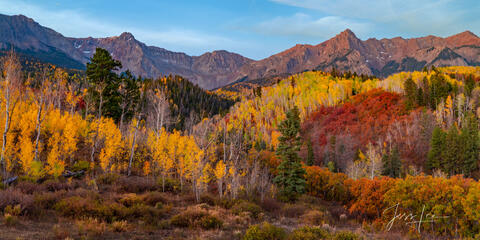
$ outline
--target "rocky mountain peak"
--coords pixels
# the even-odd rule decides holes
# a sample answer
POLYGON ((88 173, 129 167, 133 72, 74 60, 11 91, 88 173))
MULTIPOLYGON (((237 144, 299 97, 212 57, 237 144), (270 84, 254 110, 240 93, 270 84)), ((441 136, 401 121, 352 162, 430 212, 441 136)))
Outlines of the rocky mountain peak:
POLYGON ((133 34, 129 32, 124 32, 117 38, 128 41, 131 40, 136 40, 133 34))

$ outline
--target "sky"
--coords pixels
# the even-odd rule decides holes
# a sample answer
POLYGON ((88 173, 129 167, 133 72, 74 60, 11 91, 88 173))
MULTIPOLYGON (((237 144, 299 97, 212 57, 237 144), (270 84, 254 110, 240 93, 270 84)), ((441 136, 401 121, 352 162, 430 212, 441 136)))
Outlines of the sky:
POLYGON ((214 50, 228 50, 256 60, 262 59, 287 49, 297 44, 318 44, 349 28, 361 39, 402 37, 407 38, 434 35, 444 37, 469 30, 478 35, 480 31, 480 0, 474 0, 168 0, 76 0, 0 0, 0 13, 10 15, 22 14, 68 37, 102 37, 117 36, 124 32, 131 32, 136 39, 147 44, 195 56, 214 50))

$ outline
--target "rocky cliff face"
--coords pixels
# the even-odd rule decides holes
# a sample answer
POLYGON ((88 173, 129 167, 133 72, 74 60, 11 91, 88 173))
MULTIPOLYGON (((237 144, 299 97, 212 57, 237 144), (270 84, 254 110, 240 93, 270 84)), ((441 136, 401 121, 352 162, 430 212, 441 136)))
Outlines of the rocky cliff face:
POLYGON ((351 71, 360 74, 373 74, 383 77, 395 72, 404 71, 420 70, 425 66, 448 66, 455 65, 459 66, 474 65, 480 65, 480 38, 468 31, 446 38, 432 36, 410 39, 404 39, 399 37, 391 39, 370 39, 363 41, 357 38, 353 32, 348 29, 332 38, 318 45, 297 45, 290 49, 260 61, 244 66, 240 71, 240 76, 245 76, 249 79, 263 78, 283 73, 294 73, 314 69, 327 71, 335 68, 341 71, 351 71))
POLYGON ((87 63, 97 47, 105 48, 117 59, 123 63, 124 69, 130 69, 135 75, 154 78, 163 75, 178 74, 206 89, 221 87, 236 81, 251 80, 301 72, 307 70, 323 70, 328 71, 335 68, 341 71, 348 71, 384 77, 394 72, 420 70, 425 66, 480 65, 480 38, 468 31, 446 38, 430 36, 420 38, 404 39, 399 37, 391 39, 370 39, 363 41, 357 38, 353 32, 348 29, 329 40, 317 45, 297 45, 287 50, 262 60, 254 61, 237 54, 224 51, 216 51, 197 56, 191 56, 157 47, 145 45, 129 33, 123 33, 119 36, 104 38, 67 38, 51 29, 42 26, 26 16, 12 16, 0 15, 0 48, 8 48, 13 46, 21 51, 46 61, 66 67, 81 68, 87 63))

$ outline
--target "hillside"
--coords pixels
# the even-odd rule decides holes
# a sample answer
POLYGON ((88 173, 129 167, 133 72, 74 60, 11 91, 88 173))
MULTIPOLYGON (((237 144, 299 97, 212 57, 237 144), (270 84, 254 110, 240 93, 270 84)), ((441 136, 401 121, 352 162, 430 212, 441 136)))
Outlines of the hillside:
POLYGON ((85 86, 78 86, 62 69, 51 66, 25 78, 18 57, 9 53, 2 61, 2 78, 8 79, 0 89, 3 104, 0 110, 0 119, 6 136, 3 141, 0 201, 2 237, 7 239, 26 238, 155 239, 162 238, 185 239, 301 239, 375 239, 416 237, 420 239, 459 238, 473 237, 480 233, 478 223, 480 191, 478 161, 480 146, 478 123, 480 67, 446 67, 394 74, 383 80, 346 74, 308 71, 281 79, 269 86, 255 89, 252 96, 244 96, 225 112, 232 103, 200 88, 180 77, 166 77, 153 80, 135 78, 127 72, 119 76, 116 68, 121 65, 106 50, 98 49, 87 67, 85 86), (426 213, 426 222, 412 228, 408 220, 399 219, 390 225, 394 212, 389 211, 396 203, 401 211, 417 215, 426 213))

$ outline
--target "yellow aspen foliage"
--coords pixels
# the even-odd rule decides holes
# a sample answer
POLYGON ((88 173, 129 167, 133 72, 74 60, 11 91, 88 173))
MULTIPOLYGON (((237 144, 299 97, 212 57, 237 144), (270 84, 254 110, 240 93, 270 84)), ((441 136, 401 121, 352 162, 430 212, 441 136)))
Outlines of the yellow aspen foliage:
POLYGON ((167 145, 169 139, 168 134, 163 128, 158 136, 153 129, 149 131, 147 142, 149 147, 152 160, 154 167, 153 169, 159 172, 164 178, 174 166, 174 159, 169 156, 167 145))
POLYGON ((214 174, 217 179, 223 179, 226 175, 226 166, 225 164, 221 159, 216 165, 214 172, 214 174))
POLYGON ((110 168, 115 157, 116 157, 120 154, 121 148, 123 143, 121 133, 120 131, 112 119, 108 118, 102 118, 101 121, 99 131, 99 135, 103 142, 103 147, 100 152, 99 160, 100 166, 104 171, 108 172, 111 170, 110 168))
POLYGON ((19 145, 19 156, 20 164, 22 168, 23 172, 28 174, 30 172, 31 164, 34 159, 34 143, 32 140, 35 130, 35 121, 37 113, 34 107, 29 107, 25 105, 19 107, 22 111, 22 116, 19 120, 18 127, 20 127, 19 145))
POLYGON ((51 137, 49 140, 49 144, 48 144, 51 148, 48 154, 47 159, 47 168, 46 166, 47 173, 55 177, 59 177, 63 172, 65 167, 65 163, 64 161, 60 159, 60 155, 59 146, 60 136, 59 132, 55 132, 51 137))
POLYGON ((453 102, 451 96, 449 95, 446 100, 445 105, 445 111, 448 115, 449 114, 453 106, 453 102))

